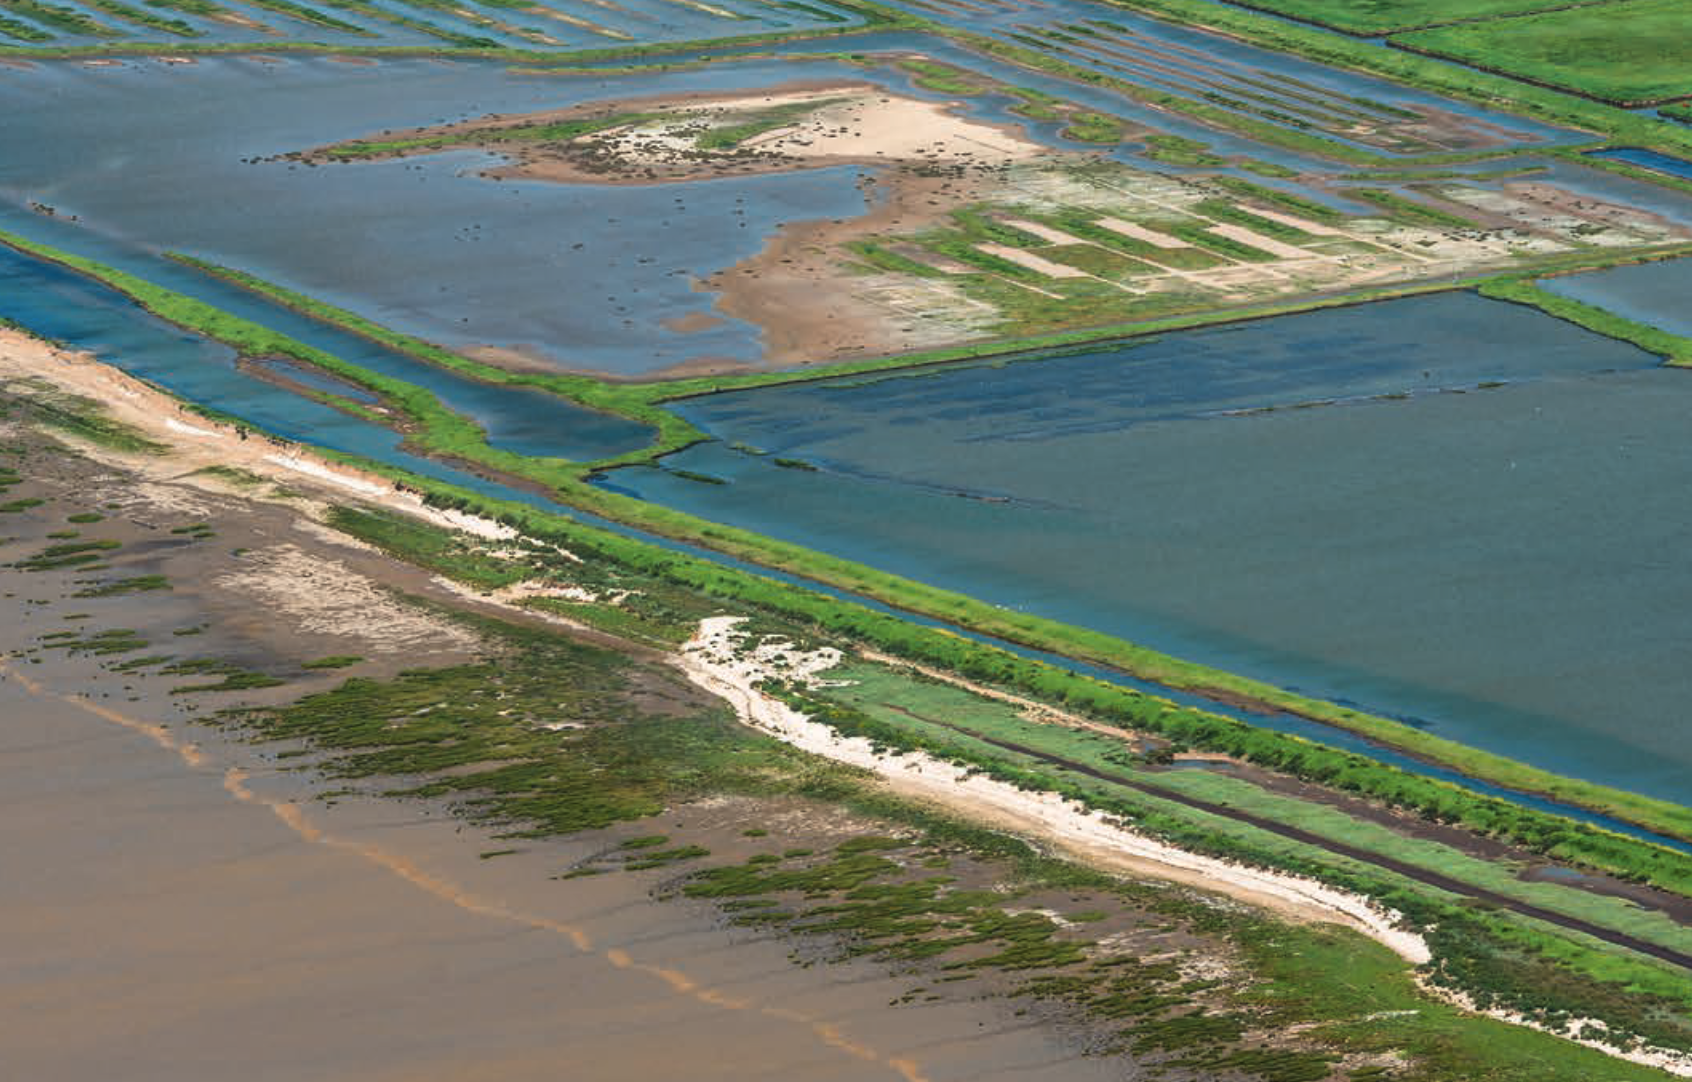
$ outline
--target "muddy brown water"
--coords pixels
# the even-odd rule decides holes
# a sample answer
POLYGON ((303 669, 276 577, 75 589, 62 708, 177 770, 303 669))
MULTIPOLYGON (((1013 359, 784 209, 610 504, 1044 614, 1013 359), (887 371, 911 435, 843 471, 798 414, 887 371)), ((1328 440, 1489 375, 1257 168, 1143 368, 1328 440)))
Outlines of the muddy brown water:
MULTIPOLYGON (((277 749, 242 744, 192 720, 168 677, 104 672, 96 659, 48 652, 6 659, 0 677, 0 1035, 9 1077, 137 1082, 201 1080, 603 1080, 1118 1079, 1138 1076, 1132 1063, 1086 1055, 1080 1034, 1015 1013, 1007 1001, 959 995, 944 1002, 889 1005, 923 980, 868 962, 796 966, 786 940, 726 927, 712 906, 650 896, 667 873, 622 873, 560 883, 550 877, 608 844, 605 835, 522 843, 517 853, 488 860, 482 854, 512 846, 430 804, 366 798, 311 800, 320 783, 277 749)), ((263 619, 263 608, 220 593, 211 579, 172 594, 69 600, 72 575, 1 569, 0 651, 24 651, 53 630, 170 627, 211 619, 194 653, 267 650, 311 658, 338 640, 263 619)), ((220 550, 277 530, 287 516, 274 509, 244 523, 218 518, 219 538, 200 549, 209 576, 220 550)), ((758 808, 675 808, 659 829, 687 820, 732 839, 758 808)), ((60 499, 1 523, 8 538, 39 539, 81 506, 60 499)), ((321 557, 326 543, 292 530, 286 541, 321 557)), ((375 656, 373 675, 420 659, 375 656)), ((152 532, 109 519, 107 533, 152 532)), ((0 559, 16 559, 27 545, 11 543, 0 559)), ((299 694, 302 683, 263 695, 299 694)))

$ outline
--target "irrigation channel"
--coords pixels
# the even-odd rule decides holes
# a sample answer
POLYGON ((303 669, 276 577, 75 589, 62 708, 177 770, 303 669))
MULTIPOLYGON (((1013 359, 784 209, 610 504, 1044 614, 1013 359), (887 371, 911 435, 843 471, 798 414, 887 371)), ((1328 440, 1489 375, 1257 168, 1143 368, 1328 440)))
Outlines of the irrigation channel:
POLYGON ((46 262, 0 248, 0 315, 71 347, 85 350, 190 402, 212 406, 279 437, 377 461, 496 498, 521 502, 612 532, 898 615, 920 624, 942 628, 1025 657, 1260 726, 1295 734, 1425 776, 1447 781, 1523 806, 1549 812, 1692 854, 1692 844, 1659 835, 1605 815, 1532 794, 1505 789, 1408 756, 1320 722, 1284 713, 1260 713, 1136 679, 1111 669, 1082 663, 898 610, 865 597, 612 522, 404 450, 397 433, 252 376, 237 366, 234 352, 154 318, 108 287, 46 262))

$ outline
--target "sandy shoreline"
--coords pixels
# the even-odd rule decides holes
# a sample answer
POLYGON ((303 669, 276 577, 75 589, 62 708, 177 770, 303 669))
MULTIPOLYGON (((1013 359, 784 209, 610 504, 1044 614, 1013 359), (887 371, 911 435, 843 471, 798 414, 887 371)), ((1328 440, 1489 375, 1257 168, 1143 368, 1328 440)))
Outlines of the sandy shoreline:
POLYGON ((1432 953, 1421 936, 1397 927, 1402 915, 1382 909, 1364 898, 1305 879, 1189 853, 1137 833, 1054 793, 1032 793, 921 753, 878 753, 867 739, 843 737, 756 688, 765 679, 801 679, 834 666, 840 655, 831 649, 796 659, 785 647, 761 647, 742 657, 737 645, 739 617, 712 617, 701 621, 699 632, 684 648, 679 663, 690 679, 733 703, 745 723, 810 752, 872 771, 901 794, 939 803, 1062 849, 1089 866, 1165 879, 1221 893, 1296 920, 1341 924, 1373 938, 1416 966, 1429 962, 1432 953))

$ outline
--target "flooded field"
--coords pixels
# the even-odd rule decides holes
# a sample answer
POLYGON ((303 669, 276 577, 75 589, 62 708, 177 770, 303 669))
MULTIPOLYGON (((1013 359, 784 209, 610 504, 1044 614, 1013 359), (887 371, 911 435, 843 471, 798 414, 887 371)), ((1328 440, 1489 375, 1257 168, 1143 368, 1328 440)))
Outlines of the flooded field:
POLYGON ((703 485, 670 472, 618 471, 606 481, 620 489, 1030 612, 1112 632, 1174 654, 1416 721, 1444 735, 1564 772, 1673 798, 1689 765, 1678 733, 1660 722, 1691 689, 1677 659, 1690 631, 1664 587, 1681 527, 1673 493, 1689 481, 1674 436, 1692 408, 1684 373, 1656 369, 1652 356, 1522 309, 1452 295, 1172 335, 1124 351, 1000 366, 968 365, 881 379, 853 379, 695 399, 683 411, 724 441, 670 457, 668 464, 729 482, 703 485), (819 472, 778 468, 776 457, 811 462, 819 472), (1439 349, 1430 330, 1468 347, 1439 349), (768 457, 731 451, 730 441, 756 447, 768 457))
POLYGON ((161 0, 148 11, 97 0, 71 0, 54 4, 11 3, 1 6, 0 44, 29 47, 90 46, 146 42, 163 44, 250 43, 259 47, 293 38, 352 48, 375 46, 428 46, 436 48, 510 48, 570 51, 603 49, 632 44, 716 39, 795 29, 828 30, 862 23, 858 13, 819 0, 803 3, 774 0, 618 0, 536 0, 522 3, 494 2, 449 3, 444 0, 335 0, 321 5, 250 0, 219 3, 202 0, 161 0))
POLYGON ((1674 333, 1692 336, 1692 305, 1687 304, 1692 295, 1692 259, 1612 268, 1608 270, 1542 280, 1541 286, 1553 293, 1600 307, 1627 318, 1661 327, 1674 333))

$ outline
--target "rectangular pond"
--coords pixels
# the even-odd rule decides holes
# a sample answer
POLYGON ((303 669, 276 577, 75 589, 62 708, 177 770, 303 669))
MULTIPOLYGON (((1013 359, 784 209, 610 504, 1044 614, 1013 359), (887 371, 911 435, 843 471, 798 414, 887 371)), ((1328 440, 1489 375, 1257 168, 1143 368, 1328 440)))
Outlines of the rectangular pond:
POLYGON ((1679 557, 1692 532, 1683 508, 1692 473, 1683 435, 1692 416, 1692 375, 1659 368, 1655 357, 1527 309, 1455 293, 1175 334, 1110 351, 1020 363, 954 365, 915 373, 760 389, 691 400, 680 411, 723 440, 673 456, 667 464, 729 482, 706 485, 667 470, 618 470, 607 482, 646 498, 1016 608, 1110 632, 1174 654, 1411 721, 1449 737, 1569 774, 1682 800, 1692 768, 1683 705, 1692 695, 1691 571, 1679 557), (817 472, 778 467, 775 457, 808 460, 817 472))

